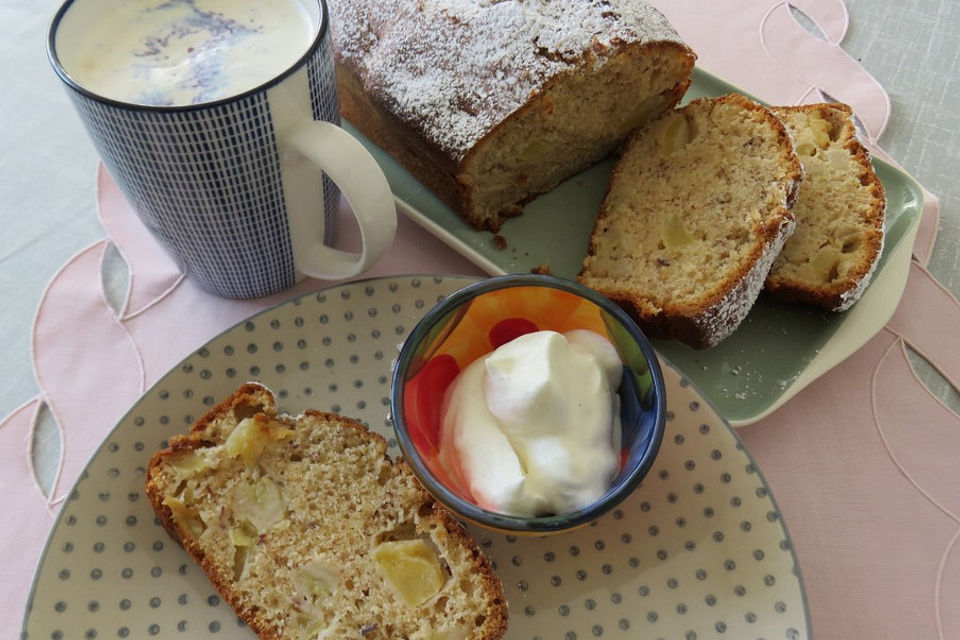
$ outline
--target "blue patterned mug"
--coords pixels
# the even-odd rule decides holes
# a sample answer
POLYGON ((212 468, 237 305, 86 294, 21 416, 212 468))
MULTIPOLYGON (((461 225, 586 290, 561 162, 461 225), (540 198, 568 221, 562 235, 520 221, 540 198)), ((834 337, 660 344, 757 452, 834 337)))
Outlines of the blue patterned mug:
POLYGON ((67 0, 52 20, 47 49, 54 70, 60 76, 103 161, 138 216, 168 250, 183 271, 205 290, 224 297, 249 298, 277 293, 305 277, 346 278, 366 270, 391 246, 397 226, 396 211, 388 184, 377 163, 355 138, 340 129, 328 12, 322 0, 67 0), (330 247, 341 189, 356 216, 363 244, 358 254, 330 247))

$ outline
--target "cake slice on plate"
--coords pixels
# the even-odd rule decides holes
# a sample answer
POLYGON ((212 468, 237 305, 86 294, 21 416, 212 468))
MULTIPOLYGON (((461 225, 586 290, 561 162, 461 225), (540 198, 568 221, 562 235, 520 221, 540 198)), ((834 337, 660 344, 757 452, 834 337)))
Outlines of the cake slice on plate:
POLYGON ((805 169, 805 174, 795 206, 796 230, 774 263, 765 285, 769 293, 782 300, 808 303, 834 311, 845 311, 859 299, 869 283, 881 255, 884 237, 885 197, 883 187, 874 170, 867 151, 857 140, 849 106, 841 103, 823 103, 791 107, 773 107, 773 111, 784 123, 794 138, 797 154, 805 169))
POLYGON ((484 555, 463 527, 427 494, 403 462, 388 459, 385 440, 352 419, 310 410, 295 418, 278 413, 273 395, 262 385, 247 384, 199 420, 187 435, 171 438, 168 448, 153 455, 147 473, 147 494, 164 527, 183 545, 238 615, 264 640, 302 640, 324 638, 483 640, 500 638, 507 627, 507 610, 501 584, 484 555))
POLYGON ((579 276, 580 282, 610 297, 628 310, 649 335, 677 339, 696 348, 713 346, 731 334, 744 319, 761 290, 771 266, 795 226, 792 208, 803 172, 784 125, 768 109, 740 95, 732 94, 717 98, 696 100, 638 129, 629 140, 612 173, 610 188, 602 203, 579 276))

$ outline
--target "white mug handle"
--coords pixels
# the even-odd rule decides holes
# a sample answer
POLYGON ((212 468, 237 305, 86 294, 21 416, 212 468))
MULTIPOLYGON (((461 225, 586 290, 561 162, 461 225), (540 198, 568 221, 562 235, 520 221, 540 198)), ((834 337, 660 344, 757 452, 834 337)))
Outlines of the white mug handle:
MULTIPOLYGON (((321 279, 338 279, 356 275, 370 268, 391 246, 397 229, 396 208, 389 185, 377 162, 358 140, 339 127, 326 121, 307 121, 290 132, 287 141, 304 157, 329 176, 339 188, 348 202, 357 221, 362 241, 361 253, 351 253, 325 245, 322 238, 310 239, 306 250, 296 252, 297 267, 304 275, 321 279)), ((294 239, 296 244, 302 243, 304 238, 294 239)))

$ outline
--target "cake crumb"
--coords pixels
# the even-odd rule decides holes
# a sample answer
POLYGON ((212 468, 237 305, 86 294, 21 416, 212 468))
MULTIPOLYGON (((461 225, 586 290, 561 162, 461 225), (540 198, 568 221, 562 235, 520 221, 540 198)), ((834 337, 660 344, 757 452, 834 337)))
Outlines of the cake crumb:
POLYGON ((499 234, 493 236, 492 242, 495 248, 502 251, 506 249, 508 244, 506 238, 499 234))

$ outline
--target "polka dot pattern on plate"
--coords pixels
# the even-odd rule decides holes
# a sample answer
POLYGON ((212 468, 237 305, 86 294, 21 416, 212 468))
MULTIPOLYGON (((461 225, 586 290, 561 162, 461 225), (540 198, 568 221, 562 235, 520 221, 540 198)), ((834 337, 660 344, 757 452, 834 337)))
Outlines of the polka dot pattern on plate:
MULTIPOLYGON (((61 511, 36 577, 23 636, 34 640, 140 638, 255 637, 211 587, 203 573, 158 524, 142 491, 149 456, 246 380, 259 380, 275 391, 282 409, 295 413, 307 408, 338 412, 359 419, 388 438, 391 455, 399 453, 388 414, 391 365, 403 340, 423 314, 441 298, 473 280, 459 277, 412 276, 365 280, 307 294, 244 321, 204 345, 163 377, 126 415, 95 454, 61 511)), ((690 383, 664 362, 669 411, 665 436, 656 463, 642 485, 611 514, 581 530, 546 538, 525 538, 472 529, 503 581, 510 608, 510 639, 673 638, 795 639, 809 637, 808 617, 793 549, 778 510, 758 468, 733 432, 690 383)))

